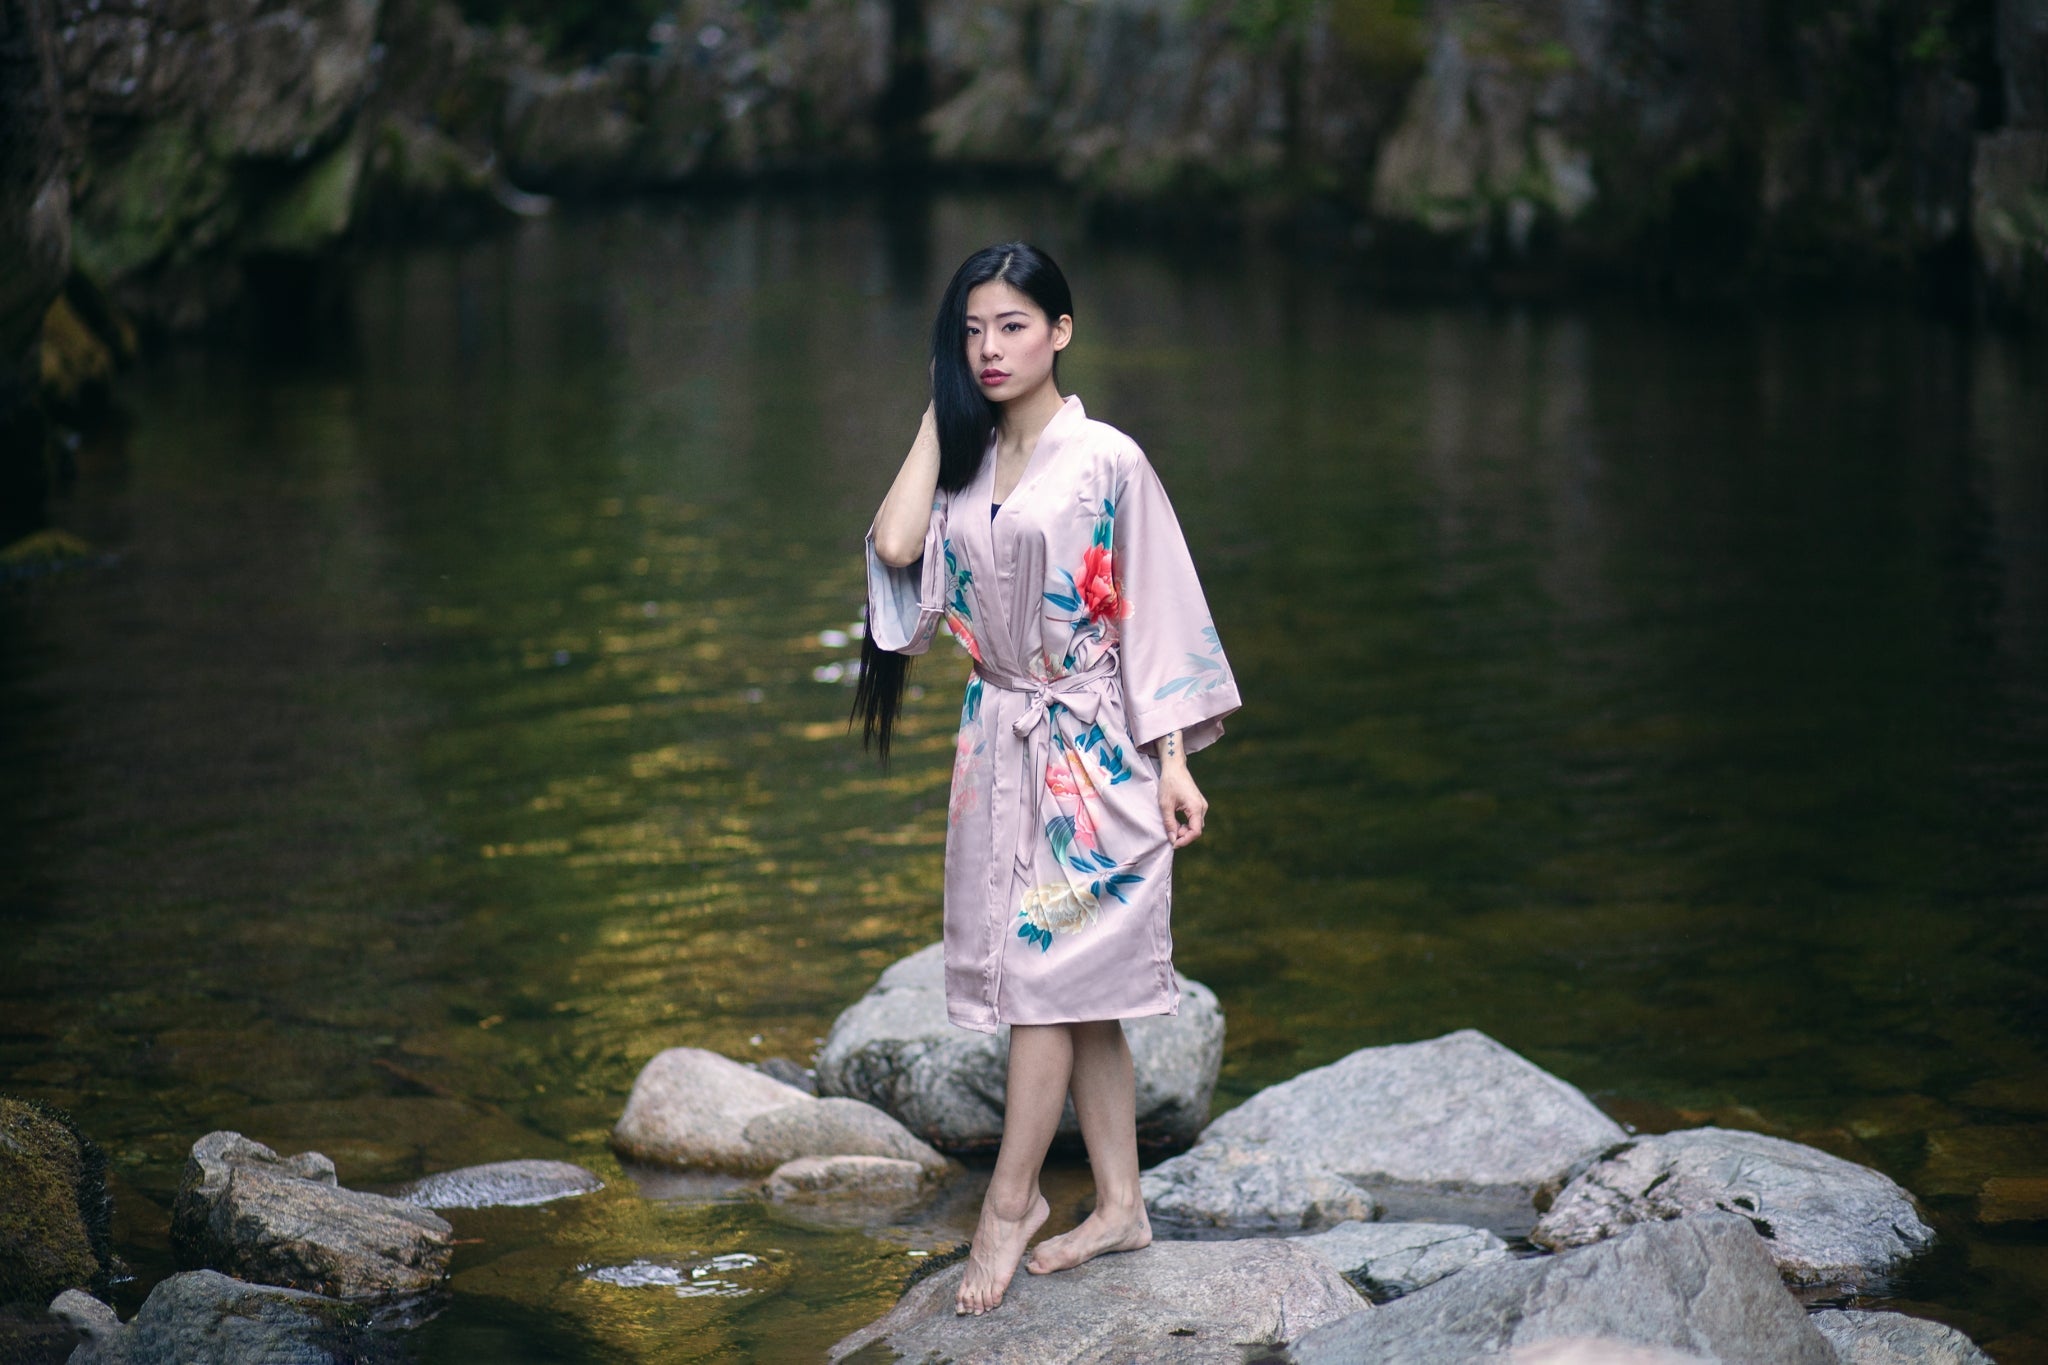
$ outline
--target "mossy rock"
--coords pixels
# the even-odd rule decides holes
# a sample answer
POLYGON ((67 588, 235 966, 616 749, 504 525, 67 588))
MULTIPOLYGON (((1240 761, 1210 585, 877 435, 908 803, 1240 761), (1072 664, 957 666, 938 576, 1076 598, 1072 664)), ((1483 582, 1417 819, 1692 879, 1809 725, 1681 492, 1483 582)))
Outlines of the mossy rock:
POLYGON ((43 1305, 65 1288, 103 1287, 111 1264, 111 1199, 107 1191, 105 1155, 61 1112, 35 1101, 0 1095, 0 1304, 43 1305))

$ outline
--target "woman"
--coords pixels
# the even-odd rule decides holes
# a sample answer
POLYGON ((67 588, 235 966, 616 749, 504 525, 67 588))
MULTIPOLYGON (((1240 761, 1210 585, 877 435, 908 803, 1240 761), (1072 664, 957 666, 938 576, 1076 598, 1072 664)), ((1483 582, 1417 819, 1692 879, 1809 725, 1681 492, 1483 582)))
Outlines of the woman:
POLYGON ((1200 837, 1207 805, 1187 769, 1187 755, 1216 739, 1240 699, 1164 488, 1135 442, 1057 390, 1057 357, 1074 336, 1070 291, 1054 262, 1025 243, 1005 243, 975 253, 955 272, 933 325, 931 406, 868 535, 869 623, 855 713, 885 758, 911 655, 927 650, 941 616, 972 657, 955 757, 946 855, 944 953, 949 1018, 979 1032, 1011 1025, 1003 1139, 957 1297, 957 1312, 980 1314, 998 1305, 1029 1240, 1049 1214, 1037 1178, 1070 1088, 1097 1185, 1096 1208, 1080 1226, 1035 1248, 1029 1270, 1044 1274, 1151 1241, 1138 1181, 1133 1064, 1120 1019, 1179 1012, 1169 924, 1172 853, 1200 837))

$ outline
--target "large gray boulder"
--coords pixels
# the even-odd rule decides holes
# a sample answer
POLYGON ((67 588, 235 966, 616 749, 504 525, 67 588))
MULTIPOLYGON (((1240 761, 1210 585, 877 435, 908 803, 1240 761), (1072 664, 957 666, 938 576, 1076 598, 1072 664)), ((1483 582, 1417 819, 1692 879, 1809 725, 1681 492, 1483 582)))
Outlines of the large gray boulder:
POLYGON ((1410 1293, 1472 1266, 1514 1259, 1502 1239, 1487 1230, 1452 1224, 1345 1222, 1325 1232, 1289 1239, 1328 1258, 1344 1277, 1379 1302, 1410 1293))
POLYGON ((1610 1152, 1576 1177, 1537 1223, 1530 1240, 1553 1250, 1588 1245, 1634 1225, 1719 1209, 1751 1220, 1783 1274, 1796 1283, 1862 1285, 1877 1281, 1934 1240, 1934 1233, 1919 1217, 1908 1194, 1883 1174, 1799 1143, 1754 1133, 1709 1127, 1638 1139, 1610 1152))
MULTIPOLYGON (((820 1093, 858 1098, 883 1109, 936 1148, 959 1152, 992 1150, 1000 1144, 1008 1065, 1008 1028, 989 1035, 950 1024, 946 1012, 942 945, 935 943, 889 966, 868 993, 837 1017, 815 1065, 820 1093)), ((1124 1020, 1135 1068, 1139 1140, 1148 1147, 1178 1147, 1193 1141, 1206 1122, 1222 1054, 1224 1019, 1214 993, 1199 983, 1177 975, 1181 996, 1180 1014, 1124 1020)), ((1060 1134, 1077 1138, 1079 1130, 1070 1100, 1061 1118, 1060 1134)))
POLYGON ((1301 1365, 1347 1365, 1360 1361, 1399 1360, 1405 1365, 1454 1365, 1542 1349, 1545 1343, 1585 1340, 1688 1354, 1704 1360, 1738 1363, 1768 1361, 1778 1365, 1836 1365, 1836 1354, 1781 1281, 1762 1240, 1744 1218, 1715 1214, 1634 1228, 1609 1241, 1567 1254, 1474 1267, 1377 1309, 1313 1331, 1292 1345, 1289 1356, 1301 1365))
POLYGON ((1991 1358, 1961 1332, 1942 1324, 1896 1313, 1831 1309, 1811 1315, 1811 1322, 1834 1347, 1843 1365, 1992 1365, 1991 1358))
POLYGON ((1429 1041, 1364 1049, 1260 1092, 1207 1127, 1196 1147, 1144 1173, 1142 1189, 1153 1215, 1185 1224, 1306 1231, 1352 1219, 1372 1220, 1376 1203, 1402 1218, 1456 1213, 1461 1219, 1515 1234, 1528 1228, 1537 1191, 1559 1188, 1572 1172, 1627 1135, 1577 1090, 1476 1030, 1463 1030, 1429 1041), (1259 1180, 1261 1170, 1285 1172, 1285 1179, 1259 1180))
POLYGON ((275 1286, 251 1284, 206 1269, 174 1275, 156 1285, 132 1321, 122 1325, 111 1307, 83 1293, 68 1290, 50 1305, 51 1314, 70 1324, 84 1339, 70 1357, 69 1365, 361 1365, 398 1359, 391 1340, 371 1331, 367 1309, 335 1299, 275 1286))
POLYGON ((523 1159, 490 1163, 432 1174, 399 1188, 393 1197, 431 1209, 531 1206, 600 1191, 604 1183, 588 1170, 570 1163, 548 1160, 523 1159))
POLYGON ((798 1157, 850 1155, 883 1157, 912 1162, 936 1175, 951 1169, 947 1159, 876 1107, 847 1098, 819 1098, 710 1051, 686 1047, 666 1050, 648 1062, 636 1080, 624 1112, 612 1134, 612 1146, 625 1158, 652 1165, 733 1173, 764 1174, 798 1157))
POLYGON ((1248 1346, 1277 1345, 1370 1306, 1325 1259, 1288 1241, 1255 1239, 1223 1242, 1158 1242, 1134 1252, 1105 1255, 1066 1272, 1038 1276, 1019 1268, 999 1308, 980 1316, 956 1316, 953 1303, 965 1267, 958 1263, 914 1283, 890 1314, 834 1344, 827 1357, 838 1362, 880 1342, 882 1359, 975 1361, 980 1365, 1060 1365, 1064 1362, 1214 1362, 1241 1365, 1248 1346))
POLYGON ((316 1151, 283 1158, 267 1147, 232 1131, 217 1131, 195 1143, 173 1205, 171 1237, 186 1258, 244 1279, 347 1300, 416 1293, 436 1287, 447 1274, 453 1246, 453 1228, 435 1213, 402 1200, 338 1187, 333 1163, 316 1151))

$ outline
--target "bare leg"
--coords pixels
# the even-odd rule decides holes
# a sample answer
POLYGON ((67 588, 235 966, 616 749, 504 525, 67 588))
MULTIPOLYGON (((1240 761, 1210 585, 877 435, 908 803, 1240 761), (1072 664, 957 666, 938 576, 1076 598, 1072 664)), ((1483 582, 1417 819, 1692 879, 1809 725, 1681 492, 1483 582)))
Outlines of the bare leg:
POLYGON ((1139 1166, 1136 1142, 1134 1069, 1130 1050, 1120 1020, 1075 1024, 1072 1083, 1075 1105, 1096 1182, 1096 1207, 1078 1227, 1036 1246, 1027 1269, 1039 1274, 1070 1268, 1102 1253, 1140 1249, 1153 1239, 1139 1187, 1139 1166))
POLYGON ((983 1205, 956 1300, 956 1313, 980 1314, 998 1306, 1031 1237, 1047 1218, 1050 1209, 1037 1184, 1042 1164, 1061 1117, 1075 1056, 1074 1040, 1067 1025, 1014 1025, 1011 1030, 1003 1135, 994 1172, 983 1205))

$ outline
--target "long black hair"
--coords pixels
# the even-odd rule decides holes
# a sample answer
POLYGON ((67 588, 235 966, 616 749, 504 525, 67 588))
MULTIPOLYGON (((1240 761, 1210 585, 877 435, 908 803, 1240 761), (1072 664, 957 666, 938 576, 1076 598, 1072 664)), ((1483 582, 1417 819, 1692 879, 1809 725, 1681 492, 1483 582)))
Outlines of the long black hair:
MULTIPOLYGON (((940 303, 931 331, 932 399, 940 452, 938 488, 956 493, 975 479, 988 452, 990 436, 997 422, 996 407, 983 394, 965 356, 967 300, 974 287, 1000 280, 1032 299, 1052 324, 1073 312, 1071 292, 1063 273, 1048 255, 1025 242, 1013 241, 988 246, 970 255, 955 272, 940 303)), ((885 763, 908 679, 910 656, 877 647, 870 628, 864 643, 850 722, 861 724, 864 747, 873 747, 885 763)), ((1058 358, 1055 352, 1053 373, 1056 383, 1058 358)))

